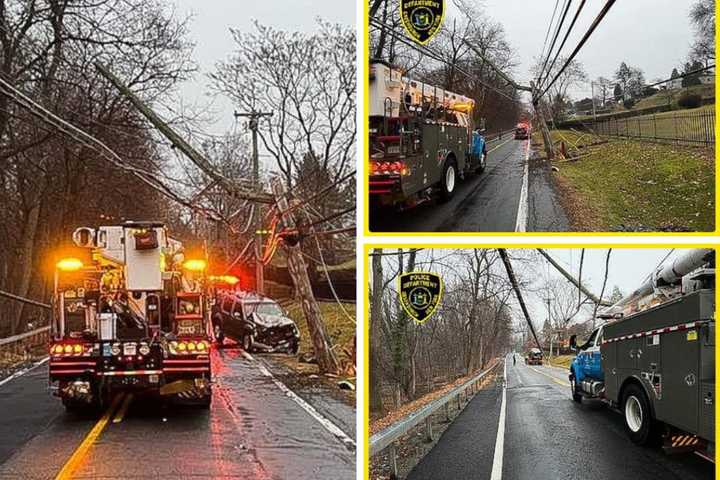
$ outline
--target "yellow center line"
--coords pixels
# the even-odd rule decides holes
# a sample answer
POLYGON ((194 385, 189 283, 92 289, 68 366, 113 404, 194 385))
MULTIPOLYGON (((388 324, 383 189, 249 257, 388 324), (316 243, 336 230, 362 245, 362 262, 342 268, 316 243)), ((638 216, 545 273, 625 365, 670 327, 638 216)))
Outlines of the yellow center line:
POLYGON ((114 424, 122 422, 123 419, 133 398, 133 394, 131 393, 126 396, 122 405, 118 411, 113 421, 114 424))
POLYGON ((527 367, 534 371, 549 378, 558 384, 566 387, 570 387, 570 383, 562 381, 551 375, 538 370, 530 366, 527 367))
POLYGON ((120 394, 113 399, 110 406, 77 448, 58 474, 54 480, 68 480, 72 478, 74 473, 80 466, 91 447, 105 428, 117 407, 125 394, 120 394))
POLYGON ((496 150, 509 142, 514 139, 509 139, 502 143, 503 144, 498 145, 490 150, 489 149, 488 154, 496 150))

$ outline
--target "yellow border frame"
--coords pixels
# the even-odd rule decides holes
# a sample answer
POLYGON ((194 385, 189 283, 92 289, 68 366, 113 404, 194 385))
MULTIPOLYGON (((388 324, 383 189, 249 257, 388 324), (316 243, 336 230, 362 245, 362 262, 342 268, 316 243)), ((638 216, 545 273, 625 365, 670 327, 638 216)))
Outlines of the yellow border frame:
POLYGON ((416 323, 421 325, 425 323, 434 315, 441 303, 444 292, 444 282, 441 276, 433 272, 427 272, 424 271, 420 272, 408 272, 398 276, 398 293, 402 299, 401 293, 402 281, 403 276, 417 274, 431 275, 437 277, 440 287, 438 294, 438 301, 428 313, 423 321, 419 321, 409 310, 404 303, 400 299, 400 304, 403 309, 416 323))
MULTIPOLYGON (((359 181, 360 187, 357 191, 357 195, 362 195, 362 203, 363 209, 362 218, 364 235, 369 238, 382 237, 401 237, 411 235, 415 237, 436 237, 440 236, 457 237, 483 236, 490 237, 502 236, 519 238, 532 236, 541 237, 560 237, 564 236, 577 237, 658 237, 674 239, 681 242, 683 238, 700 237, 720 234, 720 211, 718 207, 718 198, 720 198, 720 168, 717 163, 718 151, 717 142, 715 147, 715 230, 710 232, 667 233, 659 232, 638 232, 634 233, 616 232, 527 232, 523 233, 509 232, 370 232, 369 227, 369 202, 368 185, 369 167, 367 159, 369 158, 368 125, 369 99, 369 66, 370 62, 369 43, 369 4, 368 0, 364 0, 362 21, 363 29, 363 60, 365 67, 365 74, 362 81, 363 95, 361 121, 358 127, 358 137, 363 139, 363 149, 361 158, 362 166, 361 170, 362 177, 359 181)), ((720 134, 720 128, 718 124, 716 112, 715 133, 716 141, 720 134)), ((720 85, 716 71, 716 79, 715 83, 716 91, 720 85)), ((720 32, 716 32, 716 46, 720 37, 720 32)), ((715 108, 720 102, 716 97, 715 108)), ((720 24, 716 17, 716 25, 720 24)))
MULTIPOLYGON (((710 248, 715 249, 716 257, 720 249, 720 244, 711 242, 691 244, 684 243, 650 244, 617 244, 603 243, 582 245, 577 243, 560 244, 556 243, 541 243, 533 244, 529 243, 507 244, 501 245, 497 243, 467 243, 455 244, 442 242, 432 243, 420 243, 416 242, 402 243, 392 243, 384 242, 375 244, 371 243, 363 244, 363 276, 357 280, 363 282, 363 311, 361 317, 367 320, 359 324, 364 330, 363 338, 365 343, 362 347, 364 353, 363 370, 363 383, 362 410, 356 413, 361 416, 363 441, 362 470, 362 479, 370 480, 369 467, 370 458, 369 451, 369 371, 370 367, 369 316, 369 302, 368 291, 370 267, 370 251, 375 248, 408 248, 441 249, 500 248, 517 249, 534 249, 538 248, 553 249, 571 249, 575 248, 598 249, 654 249, 677 248, 710 248)), ((716 350, 715 359, 716 377, 720 364, 720 351, 716 350)), ((720 301, 720 291, 716 287, 715 299, 717 312, 720 301)), ((720 409, 720 402, 715 402, 715 419, 720 409)), ((717 444, 718 433, 716 425, 715 439, 717 444)), ((715 478, 720 478, 716 467, 715 478)))

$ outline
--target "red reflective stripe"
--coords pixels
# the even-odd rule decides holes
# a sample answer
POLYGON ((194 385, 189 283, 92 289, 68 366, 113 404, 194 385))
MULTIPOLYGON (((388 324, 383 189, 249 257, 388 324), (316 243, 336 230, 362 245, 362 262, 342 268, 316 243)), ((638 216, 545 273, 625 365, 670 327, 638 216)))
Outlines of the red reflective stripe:
POLYGON ((156 375, 162 374, 162 370, 141 370, 139 371, 124 371, 102 372, 98 372, 97 375, 102 376, 121 376, 142 375, 149 375, 158 374, 156 375))
POLYGON ((381 186, 386 185, 393 185, 397 183, 397 181, 395 180, 378 180, 376 181, 370 181, 369 184, 371 186, 377 185, 381 186))
POLYGON ((187 359, 183 360, 175 359, 168 359, 163 362, 168 364, 185 363, 197 363, 210 364, 209 360, 201 359, 187 359))
POLYGON ((51 360, 50 366, 51 368, 55 366, 78 366, 82 365, 91 366, 95 366, 97 362, 52 362, 51 360))
POLYGON ((80 369, 71 369, 69 370, 51 370, 50 373, 51 375, 56 374, 73 374, 91 372, 92 371, 80 369))
POLYGON ((163 371, 168 372, 197 372, 210 371, 209 367, 170 367, 168 368, 164 368, 163 371))

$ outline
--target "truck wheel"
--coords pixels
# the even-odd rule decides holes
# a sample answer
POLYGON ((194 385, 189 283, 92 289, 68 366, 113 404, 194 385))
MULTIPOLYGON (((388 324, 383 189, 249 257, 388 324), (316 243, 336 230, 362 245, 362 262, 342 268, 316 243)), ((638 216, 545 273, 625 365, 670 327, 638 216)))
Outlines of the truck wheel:
POLYGON ((299 345, 297 341, 293 341, 289 346, 287 350, 287 353, 291 355, 296 355, 299 349, 299 345))
POLYGON ((576 386, 575 376, 571 374, 570 377, 570 381, 571 393, 573 401, 580 403, 582 402, 582 395, 578 393, 577 384, 576 386))
POLYGON ((648 400, 642 388, 635 384, 631 384, 626 388, 623 399, 622 410, 624 416, 626 432, 633 443, 640 445, 645 445, 651 443, 656 433, 655 423, 652 417, 648 400))
POLYGON ((457 184, 457 168, 455 160, 449 157, 445 162, 440 185, 440 197, 442 201, 449 201, 454 195, 457 184))
POLYGON ((213 326, 213 333, 215 340, 218 345, 218 346, 222 346, 224 342, 224 334, 221 323, 215 323, 213 326))
POLYGON ((250 353, 253 347, 254 342, 254 338, 252 333, 246 333, 243 335, 242 342, 242 346, 244 351, 248 353, 250 353))
POLYGON ((485 171, 487 163, 487 152, 485 148, 484 148, 481 154, 480 158, 479 165, 476 171, 479 175, 485 171))

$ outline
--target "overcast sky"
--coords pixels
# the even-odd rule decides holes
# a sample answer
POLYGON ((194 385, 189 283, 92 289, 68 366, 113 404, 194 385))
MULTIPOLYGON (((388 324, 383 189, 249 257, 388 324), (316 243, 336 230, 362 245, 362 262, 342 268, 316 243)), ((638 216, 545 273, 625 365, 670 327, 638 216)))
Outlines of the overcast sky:
MULTIPOLYGON (((660 77, 664 79, 669 77, 673 68, 682 65, 687 57, 693 38, 693 32, 688 16, 693 0, 623 0, 616 2, 608 14, 578 55, 578 60, 583 63, 590 78, 595 79, 600 76, 611 78, 622 61, 644 70, 646 81, 660 77)), ((484 0, 486 15, 504 26, 509 40, 518 55, 517 79, 526 82, 530 79, 530 68, 543 49, 543 44, 556 0, 484 0)), ((587 3, 563 51, 571 53, 606 1, 595 0, 587 3)), ((590 96, 590 84, 574 91, 574 95, 590 96)), ((572 3, 565 25, 569 24, 579 2, 572 3)), ((563 31, 557 43, 562 41, 563 31)))
MULTIPOLYGON (((197 44, 194 54, 194 59, 201 68, 193 80, 185 83, 180 91, 184 103, 188 104, 209 102, 207 73, 212 72, 217 62, 226 59, 235 48, 229 29, 252 30, 254 19, 263 24, 291 31, 311 31, 314 27, 318 16, 329 22, 356 25, 355 2, 348 0, 264 0, 257 1, 219 0, 208 1, 187 0, 169 0, 176 8, 179 15, 193 14, 190 36, 197 44)), ((215 125, 209 125, 206 133, 219 134, 232 127, 234 123, 232 103, 219 96, 213 105, 218 121, 215 125)))

